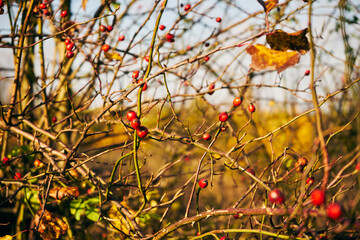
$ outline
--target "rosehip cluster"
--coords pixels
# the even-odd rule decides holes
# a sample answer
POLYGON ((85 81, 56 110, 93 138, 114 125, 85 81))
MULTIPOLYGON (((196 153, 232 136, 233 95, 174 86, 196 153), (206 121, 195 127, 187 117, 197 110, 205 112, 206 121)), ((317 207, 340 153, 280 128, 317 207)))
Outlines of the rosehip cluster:
POLYGON ((137 135, 141 138, 145 138, 148 134, 148 130, 145 126, 141 126, 141 123, 137 115, 134 111, 131 110, 127 112, 127 119, 130 121, 131 127, 135 129, 137 133, 137 135))
POLYGON ((41 9, 44 16, 50 16, 51 14, 49 10, 48 9, 47 4, 43 2, 44 3, 40 3, 38 7, 40 9, 41 9))
POLYGON ((68 37, 65 41, 66 48, 67 52, 66 53, 66 57, 69 59, 74 57, 74 53, 73 51, 75 47, 75 46, 71 39, 69 38, 68 37))

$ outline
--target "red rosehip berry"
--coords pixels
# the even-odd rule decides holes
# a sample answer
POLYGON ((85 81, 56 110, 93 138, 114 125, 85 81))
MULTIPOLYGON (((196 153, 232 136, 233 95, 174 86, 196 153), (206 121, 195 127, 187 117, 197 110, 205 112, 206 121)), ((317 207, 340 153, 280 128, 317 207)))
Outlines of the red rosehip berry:
POLYGON ((311 198, 312 202, 313 205, 318 206, 322 205, 325 201, 325 192, 319 189, 314 190, 311 194, 311 198))
POLYGON ((139 70, 138 72, 137 70, 133 72, 132 77, 133 79, 137 79, 139 76, 139 70))
POLYGON ((67 45, 71 43, 71 39, 70 38, 66 38, 68 39, 64 39, 66 40, 64 41, 65 45, 67 45))
MULTIPOLYGON (((142 91, 146 91, 148 86, 146 82, 142 85, 142 91)), ((144 79, 139 79, 140 80, 137 82, 142 82, 143 80, 144 79)))
POLYGON ((251 174, 254 175, 255 175, 255 173, 254 169, 250 168, 247 168, 246 171, 251 174))
POLYGON ((333 220, 335 220, 339 219, 342 215, 342 208, 340 204, 336 203, 331 203, 333 204, 329 204, 326 209, 326 213, 329 218, 333 220))
POLYGON ((21 179, 22 177, 21 173, 15 173, 14 175, 14 179, 17 180, 21 179))
POLYGON ((37 159, 34 161, 34 166, 38 168, 43 168, 45 165, 43 162, 37 159))
POLYGON ((210 140, 211 138, 210 134, 208 133, 204 133, 203 135, 203 139, 206 141, 210 140))
POLYGON ((216 20, 216 22, 220 23, 222 20, 220 17, 217 17, 216 20))
POLYGON ((63 10, 61 13, 61 17, 65 18, 68 14, 68 11, 67 10, 63 10))
POLYGON ((186 4, 184 8, 185 11, 187 11, 191 9, 191 5, 190 4, 186 4))
POLYGON ((192 48, 189 44, 186 49, 189 51, 193 49, 192 48))
POLYGON ((310 70, 306 70, 304 74, 306 76, 310 75, 310 70))
POLYGON ((108 52, 110 48, 108 44, 103 44, 105 45, 102 45, 101 49, 105 52, 108 52))
POLYGON ((219 121, 224 122, 228 120, 228 116, 227 112, 222 112, 219 116, 219 121))
POLYGON ((45 3, 41 3, 39 6, 40 9, 46 9, 47 7, 45 3))
POLYGON ((159 29, 162 31, 165 30, 166 27, 163 25, 159 25, 159 29))
POLYGON ((148 130, 145 126, 141 126, 141 128, 140 126, 138 130, 137 128, 137 135, 141 138, 145 138, 148 134, 148 130))
POLYGON ((356 170, 360 172, 360 161, 358 164, 357 162, 356 169, 356 170))
POLYGON ((248 107, 249 112, 253 113, 254 111, 255 113, 256 108, 255 110, 255 106, 251 103, 248 107))
POLYGON ((124 35, 120 35, 118 39, 118 41, 124 41, 125 40, 125 36, 124 35))
POLYGON ((221 240, 229 240, 229 238, 225 236, 224 236, 219 239, 221 240))
POLYGON ((100 25, 99 28, 100 32, 105 32, 106 30, 106 26, 104 25, 100 25))
POLYGON ((149 56, 145 56, 144 58, 146 62, 149 62, 150 58, 149 56))
POLYGON ((55 124, 57 121, 57 117, 55 116, 53 117, 52 118, 52 122, 55 124))
POLYGON ((68 53, 67 51, 66 57, 70 59, 70 58, 74 57, 74 52, 73 51, 69 51, 68 53))
POLYGON ((0 0, 0 7, 3 7, 4 5, 4 1, 2 0, 0 0))
POLYGON ((173 42, 174 40, 174 35, 170 33, 169 32, 166 36, 167 41, 169 42, 173 42))
POLYGON ((10 159, 9 158, 5 156, 2 160, 4 165, 9 166, 10 164, 10 159))
POLYGON ((66 45, 66 50, 68 51, 72 51, 74 47, 74 43, 71 43, 70 41, 70 43, 66 45))
POLYGON ((233 101, 233 105, 236 107, 240 105, 242 103, 242 99, 240 97, 236 97, 233 101))
POLYGON ((308 177, 306 181, 306 184, 311 186, 314 182, 314 177, 308 177))
POLYGON ((50 16, 51 14, 49 10, 45 9, 43 12, 44 15, 46 16, 50 16))
POLYGON ((239 214, 234 214, 233 217, 235 219, 239 219, 240 218, 239 214))
POLYGON ((285 197, 282 192, 278 189, 274 189, 270 191, 268 195, 268 198, 271 203, 280 204, 284 203, 285 199, 285 197))
POLYGON ((208 94, 211 95, 214 93, 215 83, 214 85, 213 83, 209 85, 208 90, 208 94))
POLYGON ((132 120, 131 123, 132 128, 137 129, 139 129, 141 125, 141 123, 139 119, 137 118, 136 118, 132 120))
POLYGON ((137 115, 135 111, 130 110, 130 111, 127 112, 127 118, 130 122, 138 117, 137 116, 137 115))
POLYGON ((113 27, 109 25, 109 26, 106 27, 106 31, 111 32, 113 29, 113 27))
POLYGON ((208 180, 206 179, 201 179, 201 181, 200 179, 198 183, 200 187, 201 188, 206 188, 208 185, 208 180))
POLYGON ((209 56, 205 56, 207 57, 204 57, 204 61, 206 62, 209 61, 210 57, 209 56))

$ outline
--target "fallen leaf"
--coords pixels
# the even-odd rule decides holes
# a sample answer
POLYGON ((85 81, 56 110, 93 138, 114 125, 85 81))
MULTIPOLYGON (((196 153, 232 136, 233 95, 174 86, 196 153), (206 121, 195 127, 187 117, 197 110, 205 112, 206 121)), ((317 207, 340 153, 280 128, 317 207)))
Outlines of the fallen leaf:
POLYGON ((310 48, 309 47, 309 43, 306 34, 308 30, 306 27, 305 29, 292 33, 287 33, 279 29, 267 34, 266 39, 267 42, 273 50, 293 50, 297 51, 301 54, 305 54, 310 48))
POLYGON ((298 63, 300 58, 300 54, 295 51, 286 52, 288 51, 281 51, 270 49, 262 45, 251 45, 246 49, 247 53, 251 55, 252 61, 249 67, 256 71, 265 70, 263 69, 271 70, 275 70, 279 73, 289 67, 294 65, 298 63))
POLYGON ((40 218, 42 211, 43 210, 39 210, 36 214, 34 224, 39 225, 38 232, 39 232, 41 237, 45 240, 50 240, 57 239, 65 235, 67 231, 68 226, 67 225, 64 221, 57 217, 52 213, 46 210, 45 210, 40 222, 40 218))
POLYGON ((64 198, 64 197, 75 198, 79 196, 79 194, 78 187, 59 187, 51 189, 50 188, 49 195, 49 196, 58 200, 60 200, 64 198))

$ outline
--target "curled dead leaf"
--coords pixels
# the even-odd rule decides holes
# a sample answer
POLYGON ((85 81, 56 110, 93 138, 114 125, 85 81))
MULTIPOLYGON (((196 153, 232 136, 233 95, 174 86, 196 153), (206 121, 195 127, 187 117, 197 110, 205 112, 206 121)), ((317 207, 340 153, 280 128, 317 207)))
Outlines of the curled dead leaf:
POLYGON ((274 8, 277 6, 278 2, 278 0, 267 0, 269 1, 258 0, 258 1, 263 7, 265 12, 268 13, 274 8))
POLYGON ((300 54, 295 51, 286 52, 288 51, 281 51, 270 49, 262 45, 251 45, 246 49, 247 53, 251 55, 252 61, 249 67, 256 71, 265 70, 263 69, 271 70, 275 70, 279 73, 289 67, 294 65, 298 63, 300 58, 300 54))
POLYGON ((42 211, 43 210, 39 210, 36 214, 35 219, 35 224, 39 226, 38 229, 38 233, 39 231, 41 237, 45 240, 50 240, 57 239, 65 235, 68 227, 66 223, 64 221, 57 217, 52 213, 46 210, 45 210, 40 222, 40 218, 42 211))
POLYGON ((62 31, 66 30, 66 34, 71 37, 72 36, 74 36, 75 31, 78 31, 80 27, 78 26, 80 25, 76 25, 76 22, 72 21, 67 21, 63 23, 61 27, 62 31))
POLYGON ((77 198, 79 195, 78 187, 58 187, 56 188, 50 189, 49 194, 49 196, 58 200, 60 200, 66 197, 71 198, 77 198))
POLYGON ((267 33, 266 40, 268 44, 269 44, 272 49, 285 51, 286 50, 293 50, 297 51, 301 54, 304 54, 310 49, 308 40, 306 36, 308 30, 306 27, 305 29, 292 33, 287 33, 279 29, 275 30, 275 31, 268 34, 267 33))

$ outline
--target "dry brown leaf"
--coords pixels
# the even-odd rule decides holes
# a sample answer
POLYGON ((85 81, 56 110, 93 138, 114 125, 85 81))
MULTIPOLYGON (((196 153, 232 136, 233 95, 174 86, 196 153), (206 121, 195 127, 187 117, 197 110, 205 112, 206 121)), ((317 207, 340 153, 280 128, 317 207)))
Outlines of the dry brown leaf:
POLYGON ((285 51, 286 50, 293 50, 297 51, 301 54, 304 54, 310 49, 308 40, 306 36, 308 30, 306 27, 305 29, 292 33, 287 33, 279 29, 274 31, 274 32, 267 34, 266 39, 267 43, 269 44, 272 49, 285 51))
POLYGON ((277 6, 278 2, 278 0, 267 0, 269 1, 258 0, 258 1, 263 7, 265 12, 268 13, 274 8, 277 6))
POLYGON ((45 240, 50 240, 57 239, 65 235, 68 227, 66 223, 64 221, 57 217, 52 213, 46 210, 45 211, 40 222, 40 218, 42 211, 43 210, 39 210, 36 214, 35 221, 35 225, 39 225, 38 232, 39 232, 41 237, 45 240))
POLYGON ((60 200, 64 198, 64 197, 75 198, 79 196, 79 194, 78 187, 67 187, 61 188, 63 187, 59 187, 51 189, 50 188, 49 195, 49 196, 54 198, 58 200, 60 200))
POLYGON ((289 52, 270 49, 262 45, 252 45, 246 49, 247 53, 251 55, 252 61, 249 67, 256 71, 265 70, 263 69, 271 70, 275 70, 279 73, 289 67, 294 65, 298 63, 300 58, 300 54, 298 52, 294 51, 289 52))

